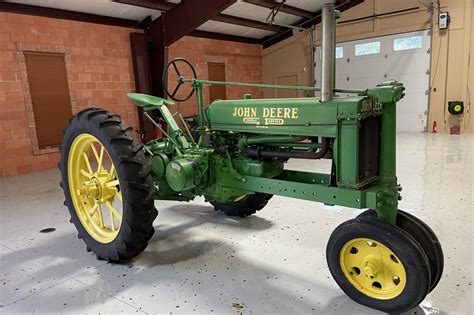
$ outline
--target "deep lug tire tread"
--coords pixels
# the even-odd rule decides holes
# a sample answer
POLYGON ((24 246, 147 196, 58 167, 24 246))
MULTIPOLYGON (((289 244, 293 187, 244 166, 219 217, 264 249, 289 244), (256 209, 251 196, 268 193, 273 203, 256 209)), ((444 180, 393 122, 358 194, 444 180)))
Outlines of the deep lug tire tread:
POLYGON ((98 259, 116 263, 129 261, 143 251, 154 233, 153 222, 158 213, 154 206, 154 196, 156 192, 150 173, 151 166, 149 160, 141 149, 143 146, 133 139, 130 127, 124 125, 120 120, 120 116, 99 108, 90 108, 80 112, 69 120, 69 126, 63 131, 64 138, 60 148, 61 160, 58 166, 61 172, 62 180, 60 184, 65 194, 65 204, 69 209, 71 216, 71 221, 78 231, 78 237, 84 240, 87 250, 95 253, 98 259), (115 165, 117 174, 119 178, 123 197, 123 205, 122 224, 118 235, 112 242, 105 244, 96 241, 89 235, 82 225, 76 213, 69 191, 67 165, 69 149, 76 136, 82 133, 89 133, 94 136, 104 145, 115 165))
POLYGON ((356 302, 374 309, 389 313, 400 313, 413 308, 420 304, 428 293, 430 281, 430 268, 427 256, 420 246, 408 233, 394 225, 379 220, 375 221, 368 218, 356 218, 347 221, 338 226, 331 235, 328 242, 326 250, 326 258, 331 273, 334 279, 341 289, 352 299, 356 302), (404 265, 407 278, 406 286, 399 296, 388 300, 381 300, 370 297, 357 290, 346 278, 341 269, 339 260, 340 256, 340 252, 345 243, 356 238, 366 238, 375 240, 387 246, 394 252, 404 265))
POLYGON ((230 216, 246 217, 253 214, 262 209, 266 206, 268 202, 274 195, 262 193, 254 193, 256 194, 249 195, 244 199, 240 201, 232 202, 233 201, 223 203, 215 202, 211 202, 215 209, 224 213, 225 215, 230 216))

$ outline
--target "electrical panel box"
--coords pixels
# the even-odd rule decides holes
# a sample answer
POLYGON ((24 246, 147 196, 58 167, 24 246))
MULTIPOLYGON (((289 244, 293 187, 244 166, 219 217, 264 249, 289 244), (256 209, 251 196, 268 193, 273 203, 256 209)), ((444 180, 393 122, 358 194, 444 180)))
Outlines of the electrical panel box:
POLYGON ((449 22, 450 18, 448 12, 440 12, 439 15, 439 29, 442 30, 447 29, 448 27, 449 22))

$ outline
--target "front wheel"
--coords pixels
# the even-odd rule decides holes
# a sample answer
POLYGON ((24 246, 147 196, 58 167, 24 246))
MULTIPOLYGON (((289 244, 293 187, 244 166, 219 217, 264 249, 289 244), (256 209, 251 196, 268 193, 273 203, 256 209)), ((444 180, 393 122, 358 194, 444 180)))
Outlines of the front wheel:
POLYGON ((430 283, 430 269, 427 256, 415 240, 406 232, 394 225, 381 221, 376 221, 365 218, 356 218, 343 223, 334 230, 328 242, 326 253, 328 266, 333 277, 342 290, 357 303, 382 311, 390 313, 397 313, 405 311, 417 306, 424 298, 428 292, 430 283))
MULTIPOLYGON (((415 216, 407 212, 400 210, 397 211, 396 225, 402 229, 415 239, 427 255, 428 260, 430 264, 431 274, 431 280, 429 292, 430 292, 436 287, 440 280, 443 272, 444 264, 444 256, 441 244, 433 230, 424 222, 415 216)), ((359 218, 367 218, 376 221, 378 220, 376 212, 373 210, 368 210, 356 216, 359 218)))
POLYGON ((65 130, 61 151, 61 160, 59 164, 62 179, 61 184, 65 197, 64 204, 68 207, 72 222, 78 231, 78 235, 86 244, 88 250, 94 252, 98 259, 104 259, 110 262, 127 262, 143 251, 154 232, 153 222, 157 215, 154 203, 155 188, 150 175, 151 166, 139 143, 132 138, 131 129, 122 124, 119 116, 101 109, 91 108, 82 111, 70 119, 68 126, 65 130))

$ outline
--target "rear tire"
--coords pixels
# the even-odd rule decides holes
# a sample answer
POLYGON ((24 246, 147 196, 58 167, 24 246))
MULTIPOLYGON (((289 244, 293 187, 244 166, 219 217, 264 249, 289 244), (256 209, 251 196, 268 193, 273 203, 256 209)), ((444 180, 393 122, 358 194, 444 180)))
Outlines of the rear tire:
POLYGON ((127 262, 143 251, 154 233, 153 222, 157 215, 157 211, 154 206, 154 197, 156 190, 150 174, 151 168, 150 162, 142 150, 143 145, 132 138, 131 128, 122 124, 119 116, 102 109, 92 108, 81 111, 71 118, 64 132, 61 148, 61 160, 58 166, 61 173, 62 180, 60 184, 64 192, 66 205, 71 215, 71 221, 78 231, 78 235, 86 244, 86 249, 95 253, 98 259, 103 259, 112 262, 127 262), (109 157, 110 166, 101 166, 102 158, 97 159, 97 146, 101 151, 100 155, 109 157), (87 160, 96 153, 97 168, 87 160), (121 214, 113 207, 121 206, 121 214), (103 213, 103 209, 109 209, 110 213, 103 213), (110 214, 107 222, 105 215, 110 214))
POLYGON ((216 211, 222 211, 225 215, 230 216, 246 217, 250 215, 254 214, 258 211, 264 208, 273 195, 269 194, 261 193, 254 193, 256 194, 246 195, 224 203, 216 202, 210 202, 214 207, 216 211))

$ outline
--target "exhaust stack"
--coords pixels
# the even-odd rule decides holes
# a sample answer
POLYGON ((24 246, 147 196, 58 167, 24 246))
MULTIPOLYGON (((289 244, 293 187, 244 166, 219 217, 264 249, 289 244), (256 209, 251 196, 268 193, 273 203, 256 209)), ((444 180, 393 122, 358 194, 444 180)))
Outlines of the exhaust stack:
POLYGON ((334 80, 335 50, 335 8, 334 4, 325 4, 322 9, 322 67, 321 90, 321 102, 330 101, 333 97, 334 80))

